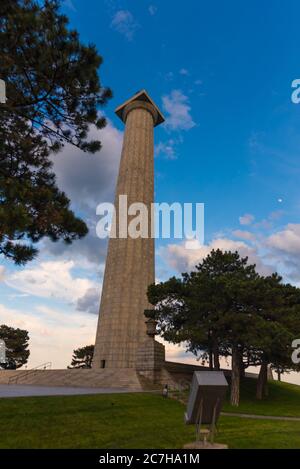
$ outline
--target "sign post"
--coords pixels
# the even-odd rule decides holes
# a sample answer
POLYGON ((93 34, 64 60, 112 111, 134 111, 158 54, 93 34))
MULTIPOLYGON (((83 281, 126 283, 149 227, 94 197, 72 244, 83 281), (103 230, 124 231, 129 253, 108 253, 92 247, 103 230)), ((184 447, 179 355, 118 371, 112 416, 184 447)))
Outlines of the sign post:
POLYGON ((185 415, 185 420, 186 424, 195 424, 196 428, 196 441, 183 447, 187 449, 226 449, 227 445, 214 444, 214 439, 216 430, 216 426, 221 410, 228 386, 226 379, 222 371, 198 371, 194 373, 189 398, 185 415), (203 423, 207 428, 202 428, 203 423), (200 439, 203 435, 203 440, 200 439))
POLYGON ((6 84, 4 80, 0 79, 0 102, 1 104, 5 104, 6 102, 6 84))

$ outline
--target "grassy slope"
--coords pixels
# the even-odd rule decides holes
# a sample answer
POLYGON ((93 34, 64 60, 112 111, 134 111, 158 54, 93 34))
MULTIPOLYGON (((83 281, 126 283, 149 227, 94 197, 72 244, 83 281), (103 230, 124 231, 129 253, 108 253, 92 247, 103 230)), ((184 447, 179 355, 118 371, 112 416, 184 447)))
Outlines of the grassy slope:
MULTIPOLYGON (((0 421, 2 429, 0 443, 0 448, 181 448, 186 442, 194 441, 194 426, 184 426, 183 420, 184 406, 173 399, 163 399, 160 395, 146 394, 115 394, 105 395, 0 399, 0 421)), ((228 443, 230 448, 300 448, 300 422, 291 422, 242 419, 237 417, 221 417, 219 426, 220 432, 216 441, 228 443)), ((237 411, 275 415, 299 415, 300 387, 276 383, 271 385, 269 400, 258 403, 252 399, 252 382, 243 389, 243 401, 237 411)), ((226 410, 233 411, 227 404, 226 410)))
POLYGON ((219 428, 220 431, 218 436, 217 441, 228 444, 229 448, 238 449, 300 449, 300 422, 277 421, 257 420, 234 417, 221 417, 219 428))
POLYGON ((223 410, 223 411, 245 413, 250 413, 260 415, 291 416, 294 417, 300 417, 300 386, 285 383, 275 382, 269 382, 269 396, 261 401, 255 400, 256 384, 256 380, 252 379, 247 379, 242 383, 241 390, 241 402, 238 408, 230 406, 228 398, 223 410))

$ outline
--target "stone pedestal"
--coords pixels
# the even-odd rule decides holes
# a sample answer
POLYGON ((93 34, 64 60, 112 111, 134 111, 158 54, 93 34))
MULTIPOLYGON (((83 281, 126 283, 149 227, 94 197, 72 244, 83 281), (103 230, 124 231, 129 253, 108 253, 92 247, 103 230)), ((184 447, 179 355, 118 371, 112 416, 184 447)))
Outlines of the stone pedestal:
POLYGON ((136 371, 141 375, 148 379, 153 383, 161 383, 162 373, 165 362, 166 355, 165 352, 165 346, 154 339, 156 332, 156 321, 151 318, 145 321, 147 334, 146 337, 137 350, 136 361, 136 371))
MULTIPOLYGON (((155 340, 157 321, 151 317, 145 321, 147 334, 144 340, 140 346, 137 350, 136 365, 136 370, 138 374, 143 376, 153 383, 157 383, 161 384, 162 377, 163 373, 163 369, 165 362, 165 349, 164 345, 155 340)), ((152 310, 148 310, 149 313, 152 310)))
POLYGON ((158 342, 152 337, 147 337, 145 340, 137 350, 136 371, 152 382, 160 382, 160 375, 164 365, 165 361, 165 349, 164 345, 158 342))

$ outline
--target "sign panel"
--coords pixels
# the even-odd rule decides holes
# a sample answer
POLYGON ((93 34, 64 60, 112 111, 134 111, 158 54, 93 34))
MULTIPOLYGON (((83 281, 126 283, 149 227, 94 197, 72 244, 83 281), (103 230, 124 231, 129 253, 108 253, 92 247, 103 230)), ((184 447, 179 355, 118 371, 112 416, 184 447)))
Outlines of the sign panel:
POLYGON ((198 424, 200 411, 201 409, 201 423, 206 424, 210 424, 215 423, 218 419, 228 386, 226 379, 222 371, 196 371, 194 373, 189 398, 185 415, 185 422, 188 424, 198 424))

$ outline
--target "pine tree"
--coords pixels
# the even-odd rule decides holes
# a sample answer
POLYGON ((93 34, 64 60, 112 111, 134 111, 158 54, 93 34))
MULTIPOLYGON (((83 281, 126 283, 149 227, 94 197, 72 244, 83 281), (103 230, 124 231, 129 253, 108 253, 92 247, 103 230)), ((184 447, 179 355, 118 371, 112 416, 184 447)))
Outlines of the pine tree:
POLYGON ((70 208, 70 202, 66 195, 58 189, 49 156, 53 152, 58 152, 67 143, 89 152, 97 152, 101 147, 100 141, 88 141, 88 129, 92 125, 99 129, 103 128, 106 122, 103 116, 99 115, 99 107, 103 106, 111 96, 111 91, 101 85, 98 70, 103 58, 97 53, 95 46, 81 44, 77 31, 69 29, 67 17, 59 12, 59 0, 2 0, 0 4, 0 47, 1 77, 6 83, 7 102, 0 105, 0 253, 20 264, 31 260, 38 252, 32 245, 47 235, 54 241, 62 239, 68 243, 85 235, 88 231, 85 223, 74 215, 70 208))
POLYGON ((92 363, 94 351, 94 345, 89 345, 84 347, 74 350, 71 364, 68 368, 90 368, 92 367, 92 363))
POLYGON ((237 406, 239 402, 240 380, 244 373, 245 368, 252 365, 256 366, 261 365, 261 371, 257 384, 257 397, 259 398, 266 392, 267 374, 267 366, 291 368, 291 340, 300 333, 300 289, 281 283, 282 278, 275 274, 269 277, 258 276, 254 265, 249 265, 247 257, 241 258, 238 253, 216 251, 211 252, 192 272, 183 274, 181 279, 172 278, 166 282, 150 286, 148 290, 148 299, 156 308, 150 312, 158 321, 158 329, 165 340, 175 343, 185 343, 188 350, 194 353, 198 358, 209 359, 210 369, 219 369, 219 357, 231 357, 232 368, 231 379, 231 404, 237 406))
POLYGON ((4 340, 5 344, 6 352, 6 363, 0 365, 7 369, 14 369, 18 368, 27 363, 30 353, 28 349, 29 345, 29 336, 27 331, 17 328, 10 327, 5 325, 0 325, 0 339, 4 340))

